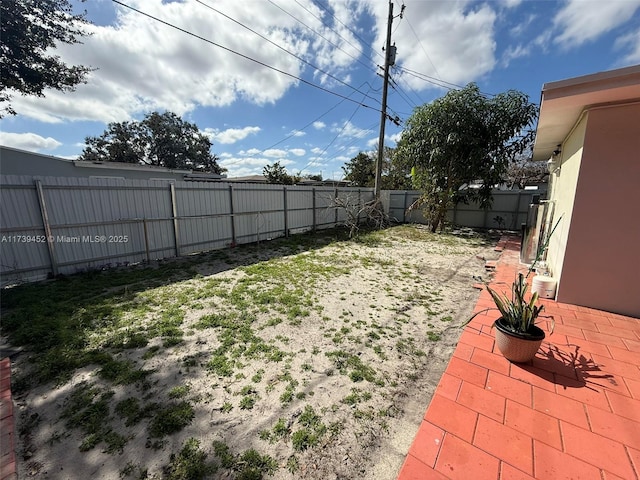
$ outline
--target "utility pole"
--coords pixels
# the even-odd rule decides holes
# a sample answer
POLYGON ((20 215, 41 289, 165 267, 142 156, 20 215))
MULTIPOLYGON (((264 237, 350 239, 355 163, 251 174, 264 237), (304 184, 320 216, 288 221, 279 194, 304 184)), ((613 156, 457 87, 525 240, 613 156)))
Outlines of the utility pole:
MULTIPOLYGON (((389 69, 395 62, 396 47, 391 45, 391 41, 393 17, 393 2, 389 0, 389 10, 387 28, 387 33, 385 49, 385 58, 383 84, 381 119, 378 148, 378 153, 375 172, 375 187, 374 185, 375 198, 378 200, 380 196, 381 186, 381 178, 383 155, 385 127, 387 116, 387 99, 389 79, 389 69)), ((401 19, 404 11, 404 4, 399 15, 401 19)))

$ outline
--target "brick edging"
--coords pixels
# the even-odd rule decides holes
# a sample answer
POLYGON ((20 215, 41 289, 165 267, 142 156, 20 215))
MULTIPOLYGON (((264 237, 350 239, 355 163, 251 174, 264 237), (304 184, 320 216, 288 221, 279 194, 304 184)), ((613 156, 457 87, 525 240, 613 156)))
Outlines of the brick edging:
POLYGON ((0 362, 0 480, 17 480, 15 449, 15 422, 13 404, 11 390, 11 364, 9 358, 3 358, 0 362))

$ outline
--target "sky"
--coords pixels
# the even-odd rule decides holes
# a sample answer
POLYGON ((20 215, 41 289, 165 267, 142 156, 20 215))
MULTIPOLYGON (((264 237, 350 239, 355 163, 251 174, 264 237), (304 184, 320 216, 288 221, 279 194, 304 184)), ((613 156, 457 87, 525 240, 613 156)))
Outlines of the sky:
MULTIPOLYGON (((265 165, 279 162, 292 174, 321 174, 326 180, 344 177, 342 166, 359 153, 377 150, 381 118, 382 70, 389 4, 386 0, 131 0, 92 0, 79 5, 86 10, 91 34, 78 45, 62 45, 54 52, 69 63, 87 65, 95 69, 73 93, 46 92, 45 98, 14 96, 11 104, 18 113, 0 120, 0 145, 72 159, 82 152, 86 136, 99 136, 110 122, 139 120, 152 111, 172 111, 198 126, 213 142, 212 150, 230 177, 260 174, 265 165)), ((397 49, 389 87, 388 114, 400 124, 386 121, 385 146, 394 147, 401 134, 403 125, 414 109, 472 81, 484 94, 495 94, 512 89, 523 91, 537 105, 544 83, 640 63, 640 0, 605 0, 531 1, 524 0, 460 1, 405 0, 401 17, 402 1, 393 1, 392 41, 397 49)))

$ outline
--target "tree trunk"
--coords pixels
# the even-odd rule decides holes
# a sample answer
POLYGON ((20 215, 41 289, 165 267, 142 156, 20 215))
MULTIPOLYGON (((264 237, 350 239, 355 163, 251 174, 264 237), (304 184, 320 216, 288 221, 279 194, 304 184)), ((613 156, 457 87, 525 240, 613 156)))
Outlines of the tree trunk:
POLYGON ((443 222, 446 215, 447 207, 449 202, 444 200, 438 208, 436 216, 434 221, 431 226, 431 232, 435 234, 438 228, 443 222))

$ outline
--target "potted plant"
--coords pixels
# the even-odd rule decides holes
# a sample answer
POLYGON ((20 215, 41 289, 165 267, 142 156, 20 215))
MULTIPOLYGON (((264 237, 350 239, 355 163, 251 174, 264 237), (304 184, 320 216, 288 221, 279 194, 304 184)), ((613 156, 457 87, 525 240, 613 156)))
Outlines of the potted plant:
MULTIPOLYGON (((543 309, 543 305, 536 305, 538 298, 538 292, 532 293, 530 300, 525 299, 528 288, 527 280, 528 274, 519 273, 512 285, 511 298, 506 294, 500 294, 486 284, 486 287, 501 315, 493 324, 496 331, 496 345, 505 358, 513 362, 527 362, 534 357, 545 337, 545 332, 535 324, 543 309)), ((553 322, 551 331, 553 331, 553 322)))
MULTIPOLYGON (((539 295, 535 292, 527 299, 528 284, 527 279, 547 248, 551 237, 561 219, 560 218, 546 239, 543 245, 539 248, 535 259, 529 268, 527 274, 519 273, 511 286, 511 295, 498 293, 485 282, 485 286, 501 315, 493 324, 496 331, 496 345, 505 358, 512 362, 528 362, 534 357, 545 337, 545 332, 535 324, 543 309, 543 305, 536 305, 539 295)), ((477 315, 495 308, 487 308, 473 315, 465 324, 469 323, 477 315)), ((552 318, 550 333, 552 335, 555 324, 552 318)))

